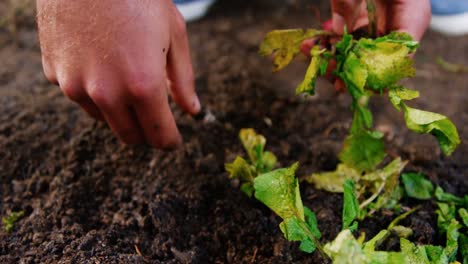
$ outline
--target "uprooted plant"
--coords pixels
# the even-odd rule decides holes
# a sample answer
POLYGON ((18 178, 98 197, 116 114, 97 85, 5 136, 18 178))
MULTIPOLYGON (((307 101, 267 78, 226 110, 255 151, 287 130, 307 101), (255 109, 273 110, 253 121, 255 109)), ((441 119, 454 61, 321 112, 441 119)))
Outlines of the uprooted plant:
MULTIPOLYGON (((345 33, 336 44, 330 45, 330 38, 338 37, 327 31, 294 29, 290 30, 276 30, 268 33, 260 48, 260 53, 265 56, 274 56, 274 71, 281 70, 289 64, 300 51, 301 42, 314 37, 317 41, 310 51, 310 62, 303 81, 296 88, 296 94, 315 95, 315 78, 326 75, 331 61, 337 62, 333 74, 343 81, 352 100, 352 109, 353 120, 339 156, 341 162, 334 172, 315 173, 305 178, 307 182, 314 184, 316 188, 344 194, 342 231, 335 240, 323 246, 319 243, 320 235, 315 216, 312 211, 303 206, 295 173, 298 165, 294 164, 289 168, 273 170, 277 162, 275 155, 264 150, 266 139, 251 129, 240 130, 240 138, 249 159, 239 157, 233 162, 225 166, 231 178, 239 178, 242 182, 241 190, 249 196, 254 196, 283 219, 279 227, 289 241, 301 241, 300 249, 310 253, 317 248, 336 263, 346 263, 345 259, 352 259, 354 263, 406 263, 399 260, 409 261, 413 259, 417 263, 447 263, 456 259, 459 241, 461 250, 460 256, 467 257, 467 235, 459 235, 461 226, 455 218, 456 211, 466 226, 468 198, 459 198, 444 192, 438 187, 436 191, 424 189, 432 183, 419 179, 424 177, 417 174, 403 174, 400 184, 400 175, 407 162, 397 158, 385 164, 384 134, 373 129, 373 115, 368 105, 372 97, 378 95, 387 97, 397 111, 402 111, 408 128, 417 133, 434 135, 444 155, 450 155, 460 143, 459 135, 454 124, 444 115, 412 108, 406 102, 419 97, 419 92, 402 86, 398 81, 416 74, 412 59, 408 57, 415 52, 420 45, 409 35, 401 32, 393 32, 383 37, 354 39, 352 35, 345 33), (446 249, 439 246, 417 246, 406 239, 411 229, 394 224, 366 243, 363 238, 356 240, 351 232, 357 230, 358 222, 384 208, 400 213, 403 211, 399 200, 404 196, 429 199, 436 197, 438 202, 439 228, 448 235, 446 249), (381 252, 374 249, 394 231, 400 236, 401 252, 381 252), (351 252, 357 258, 350 258, 351 252)), ((415 210, 410 210, 395 219, 399 221, 415 210)))

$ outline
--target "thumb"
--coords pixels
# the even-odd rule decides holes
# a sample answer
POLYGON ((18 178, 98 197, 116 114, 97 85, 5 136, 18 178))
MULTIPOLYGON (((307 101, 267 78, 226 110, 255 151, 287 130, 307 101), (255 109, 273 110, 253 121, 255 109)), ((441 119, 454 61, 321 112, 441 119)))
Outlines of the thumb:
POLYGON ((340 35, 344 33, 345 25, 350 32, 354 27, 356 22, 360 15, 361 10, 361 6, 362 0, 331 0, 332 12, 332 25, 333 31, 340 35))

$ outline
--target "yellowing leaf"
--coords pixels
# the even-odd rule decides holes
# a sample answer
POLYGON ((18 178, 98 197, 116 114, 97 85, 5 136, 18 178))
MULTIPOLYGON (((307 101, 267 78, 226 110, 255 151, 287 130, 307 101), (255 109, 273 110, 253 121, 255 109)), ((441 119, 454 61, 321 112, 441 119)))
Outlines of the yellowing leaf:
POLYGON ((229 173, 229 178, 238 178, 244 181, 249 181, 253 180, 254 174, 250 164, 244 159, 243 158, 238 156, 232 163, 226 163, 225 166, 226 171, 229 173))
POLYGON ((325 31, 316 30, 312 29, 307 30, 297 29, 291 29, 287 30, 276 30, 269 32, 262 43, 260 47, 260 55, 266 56, 274 54, 274 71, 280 70, 288 65, 300 51, 300 47, 302 42, 307 39, 313 38, 319 36, 328 35, 329 33, 325 31))
POLYGON ((389 89, 388 95, 391 102, 397 110, 400 110, 400 104, 401 104, 403 100, 410 100, 415 99, 419 97, 419 92, 414 90, 408 89, 402 86, 394 86, 389 89))
POLYGON ((314 184, 315 188, 325 190, 330 192, 341 193, 343 192, 343 185, 346 180, 350 179, 356 182, 360 179, 360 173, 354 169, 344 164, 339 164, 334 172, 315 173, 304 179, 309 183, 314 184))
POLYGON ((258 153, 263 153, 264 147, 266 143, 266 141, 265 137, 261 135, 256 133, 254 129, 249 128, 247 129, 241 129, 239 133, 239 137, 241 142, 249 157, 252 163, 255 163, 259 157, 258 153))
POLYGON ((312 95, 315 93, 315 82, 320 70, 320 67, 322 63, 321 53, 325 52, 320 50, 320 46, 314 46, 311 50, 310 55, 311 53, 311 61, 309 66, 306 72, 305 77, 301 84, 296 88, 296 94, 306 93, 312 95))
POLYGON ((415 75, 415 70, 413 66, 413 61, 408 56, 411 51, 407 46, 397 43, 386 41, 379 42, 366 39, 361 39, 353 49, 353 51, 359 59, 362 65, 366 67, 368 75, 367 80, 367 87, 379 91, 390 86, 407 77, 411 77, 415 75))
POLYGON ((300 198, 299 185, 297 180, 295 177, 295 172, 299 166, 295 162, 291 167, 277 170, 260 175, 254 180, 255 196, 257 199, 266 205, 271 209, 279 216, 284 219, 289 217, 296 216, 303 221, 305 220, 302 202, 300 198))

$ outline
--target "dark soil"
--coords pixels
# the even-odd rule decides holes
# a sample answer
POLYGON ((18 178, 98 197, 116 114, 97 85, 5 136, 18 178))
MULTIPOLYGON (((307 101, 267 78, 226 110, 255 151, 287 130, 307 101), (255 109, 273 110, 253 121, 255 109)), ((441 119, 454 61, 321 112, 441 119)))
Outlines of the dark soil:
MULTIPOLYGON (((267 31, 276 28, 319 26, 316 18, 302 1, 253 1, 220 1, 207 18, 189 25, 190 39, 196 72, 197 87, 204 106, 204 114, 198 118, 187 116, 174 106, 174 111, 185 140, 184 148, 171 152, 163 152, 144 146, 125 146, 119 143, 105 125, 94 122, 61 94, 59 88, 49 85, 43 78, 33 16, 17 17, 19 25, 15 38, 7 29, 0 29, 0 216, 4 216, 13 211, 24 210, 25 216, 16 224, 13 233, 0 232, 0 263, 102 262, 205 263, 323 263, 319 254, 309 255, 299 252, 297 244, 286 242, 278 227, 280 219, 259 202, 248 198, 238 190, 238 183, 229 180, 224 170, 224 164, 243 152, 236 136, 240 128, 253 127, 268 138, 268 148, 278 155, 283 167, 300 160, 299 176, 313 172, 333 170, 338 163, 337 154, 350 123, 349 99, 347 95, 337 95, 328 84, 320 81, 317 96, 305 100, 294 96, 292 90, 299 81, 307 64, 300 63, 279 74, 271 75, 271 63, 257 55, 257 46, 267 31)), ((467 74, 447 73, 434 63, 438 55, 452 62, 468 64, 468 37, 448 38, 429 31, 422 43, 422 48, 415 57, 418 74, 406 85, 420 90, 423 96, 413 105, 448 115, 459 128, 462 144, 451 157, 443 157, 433 138, 408 132, 399 113, 395 112, 386 100, 375 98, 376 127, 386 133, 390 157, 398 155, 410 161, 407 170, 425 172, 434 183, 457 195, 468 194, 468 100, 467 74)), ((304 183, 301 187, 304 203, 316 212, 324 242, 333 239, 340 230, 342 196, 319 191, 304 183)), ((437 232, 433 203, 427 201, 422 208, 402 223, 415 230, 411 240, 421 243, 443 243, 437 232)), ((387 225, 396 216, 389 212, 382 212, 361 224, 361 230, 371 236, 387 225)), ((329 10, 325 0, 320 9, 326 18, 329 10)), ((405 206, 413 206, 419 202, 407 200, 405 206)), ((0 13, 5 12, 5 4, 0 4, 0 13)))

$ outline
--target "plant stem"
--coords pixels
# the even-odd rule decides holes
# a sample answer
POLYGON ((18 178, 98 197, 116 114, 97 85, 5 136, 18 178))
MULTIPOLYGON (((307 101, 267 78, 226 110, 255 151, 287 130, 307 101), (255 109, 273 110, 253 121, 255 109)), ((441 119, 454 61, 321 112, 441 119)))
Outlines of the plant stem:
POLYGON ((304 222, 301 222, 301 227, 303 230, 307 235, 315 244, 321 256, 325 259, 329 259, 324 250, 320 242, 309 230, 304 222))
POLYGON ((385 185, 385 182, 383 182, 379 187, 379 189, 369 198, 362 203, 359 207, 360 210, 364 209, 367 206, 375 200, 380 194, 383 190, 385 185))
POLYGON ((406 212, 402 214, 393 220, 389 225, 387 229, 390 230, 395 226, 402 220, 420 208, 422 206, 417 206, 406 212))
POLYGON ((369 36, 372 38, 378 37, 378 31, 377 24, 378 26, 377 6, 375 0, 366 0, 368 15, 369 24, 368 31, 369 36))

